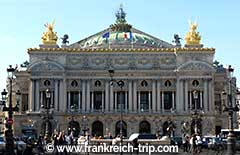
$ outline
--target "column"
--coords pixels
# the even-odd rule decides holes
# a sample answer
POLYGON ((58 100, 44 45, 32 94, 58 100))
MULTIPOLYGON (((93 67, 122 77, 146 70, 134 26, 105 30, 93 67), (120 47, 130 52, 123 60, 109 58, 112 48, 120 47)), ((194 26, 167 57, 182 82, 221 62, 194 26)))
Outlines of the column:
POLYGON ((91 81, 87 80, 87 85, 86 92, 87 90, 86 95, 86 101, 87 105, 86 103, 87 109, 87 110, 85 111, 90 112, 90 103, 91 105, 90 99, 91 101, 90 94, 90 82, 91 81))
POLYGON ((188 106, 188 80, 185 80, 185 84, 184 82, 185 86, 185 91, 184 104, 184 109, 186 112, 189 111, 188 106))
POLYGON ((67 95, 66 97, 67 93, 66 88, 66 83, 65 79, 64 79, 60 81, 60 93, 59 98, 60 96, 59 100, 60 104, 60 110, 63 112, 65 112, 67 108, 66 106, 67 104, 67 95))
POLYGON ((105 101, 104 96, 104 91, 102 91, 102 112, 104 112, 104 105, 105 101))
POLYGON ((125 93, 125 111, 127 114, 128 110, 127 112, 128 108, 128 105, 127 107, 128 103, 128 95, 127 97, 128 92, 126 90, 125 93))
POLYGON ((113 86, 110 86, 110 112, 114 113, 112 112, 114 112, 114 107, 113 109, 114 105, 114 98, 113 94, 114 96, 113 91, 113 86))
POLYGON ((54 100, 55 98, 54 103, 54 111, 58 111, 58 101, 59 103, 58 98, 59 97, 58 90, 59 90, 58 87, 58 80, 55 80, 54 83, 54 100))
POLYGON ((161 111, 163 114, 164 110, 164 91, 162 91, 162 96, 161 100, 162 98, 161 105, 161 111))
POLYGON ((29 91, 30 89, 29 98, 29 102, 30 100, 29 107, 29 111, 32 112, 34 111, 34 107, 35 95, 35 91, 34 93, 35 87, 34 81, 32 78, 30 82, 30 86, 29 91))
POLYGON ((117 101, 117 92, 115 90, 114 95, 114 102, 115 112, 119 111, 118 110, 117 101))
POLYGON ((109 83, 107 80, 105 83, 105 112, 109 112, 109 83))
POLYGON ((193 102, 195 101, 192 101, 192 91, 190 91, 190 110, 194 109, 193 108, 193 102))
POLYGON ((203 109, 203 102, 202 98, 203 94, 201 90, 200 93, 200 108, 203 109))
POLYGON ((91 101, 90 99, 91 107, 91 112, 94 112, 95 108, 94 110, 94 92, 90 92, 91 101))
POLYGON ((128 101, 129 107, 128 111, 131 112, 133 111, 133 103, 132 105, 133 101, 132 103, 133 98, 132 91, 132 87, 133 83, 132 80, 129 80, 128 94, 128 101))
POLYGON ((161 102, 160 89, 160 81, 157 81, 157 112, 161 112, 161 107, 160 104, 161 106, 161 102))
POLYGON ((141 98, 140 94, 141 96, 140 90, 138 93, 137 91, 138 99, 138 111, 140 114, 141 110, 141 101, 140 96, 141 98))
POLYGON ((82 111, 85 112, 86 112, 86 81, 82 81, 82 111))
POLYGON ((67 110, 70 111, 71 109, 71 96, 70 92, 67 92, 68 96, 68 105, 67 110))
POLYGON ((151 111, 151 92, 149 90, 148 95, 149 108, 150 109, 148 109, 150 113, 151 111))
POLYGON ((172 109, 175 110, 175 102, 174 99, 175 101, 174 91, 172 93, 172 109))
POLYGON ((156 110, 156 82, 154 79, 152 82, 152 110, 155 114, 156 110))
POLYGON ((179 112, 180 112, 180 102, 181 104, 180 99, 180 90, 181 92, 180 87, 180 79, 177 79, 176 88, 176 111, 179 112))
POLYGON ((183 88, 184 84, 183 86, 183 80, 180 80, 180 103, 179 107, 181 107, 179 109, 181 113, 183 112, 184 100, 183 102, 184 96, 183 88))
POLYGON ((43 104, 43 92, 41 90, 40 95, 40 108, 43 104))
POLYGON ((134 82, 133 80, 133 111, 136 112, 137 112, 137 85, 136 81, 137 83, 136 79, 134 82))
POLYGON ((79 91, 78 95, 79 93, 78 100, 78 110, 80 113, 81 109, 81 92, 79 91))
POLYGON ((203 102, 204 112, 206 112, 208 111, 208 89, 207 80, 204 80, 204 90, 203 94, 204 98, 203 96, 204 100, 203 102))
POLYGON ((213 111, 213 106, 214 102, 213 104, 214 93, 212 81, 211 79, 209 82, 209 88, 208 93, 209 91, 209 97, 208 95, 209 99, 209 102, 208 109, 211 114, 213 111))
MULTIPOLYGON (((35 98, 36 105, 35 110, 38 111, 39 111, 40 107, 39 100, 40 102, 39 93, 40 89, 39 88, 39 80, 34 81, 36 82, 36 91, 35 89, 36 93, 35 91, 36 95, 36 100, 35 98)), ((53 97, 52 96, 52 98, 53 98, 53 97)))

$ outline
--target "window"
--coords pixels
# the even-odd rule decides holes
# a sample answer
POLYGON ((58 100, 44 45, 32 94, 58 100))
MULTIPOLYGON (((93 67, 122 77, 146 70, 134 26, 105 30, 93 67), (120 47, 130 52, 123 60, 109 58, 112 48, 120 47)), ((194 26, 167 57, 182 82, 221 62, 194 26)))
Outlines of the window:
POLYGON ((52 83, 48 80, 45 80, 44 82, 44 86, 50 86, 51 84, 52 83))
POLYGON ((98 79, 95 83, 95 87, 100 87, 101 85, 101 83, 98 79))
POLYGON ((165 87, 170 87, 171 86, 171 82, 168 80, 164 83, 165 87))
POLYGON ((147 87, 148 85, 147 81, 145 80, 144 79, 141 83, 142 88, 143 87, 147 87))
POLYGON ((199 81, 195 80, 192 82, 193 87, 194 86, 195 87, 199 86, 199 81))
POLYGON ((94 110, 98 110, 102 109, 102 92, 98 91, 96 91, 92 94, 94 94, 94 110))
POLYGON ((200 100, 200 91, 195 91, 197 92, 191 92, 192 102, 192 110, 201 109, 200 100), (194 96, 194 93, 196 93, 196 96, 194 96))
POLYGON ((78 86, 78 82, 75 80, 74 79, 71 83, 72 88, 73 87, 77 87, 78 86))
POLYGON ((22 112, 24 112, 28 110, 28 94, 22 94, 22 102, 21 106, 22 108, 22 112))
POLYGON ((125 109, 125 92, 124 91, 121 91, 117 92, 117 109, 121 110, 121 103, 122 105, 122 110, 125 109))
POLYGON ((78 109, 79 104, 78 106, 79 98, 79 92, 73 91, 74 92, 70 92, 70 109, 74 109, 72 110, 77 109, 78 109))
POLYGON ((172 107, 172 92, 168 91, 167 91, 165 92, 164 93, 164 110, 170 110, 172 107))
POLYGON ((143 111, 149 110, 149 92, 140 92, 140 110, 143 111))

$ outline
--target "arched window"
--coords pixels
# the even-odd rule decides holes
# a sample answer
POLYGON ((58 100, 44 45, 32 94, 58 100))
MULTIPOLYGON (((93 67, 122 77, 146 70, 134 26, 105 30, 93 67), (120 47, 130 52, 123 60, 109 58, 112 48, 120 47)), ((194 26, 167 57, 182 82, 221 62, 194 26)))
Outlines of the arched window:
POLYGON ((192 83, 193 86, 195 87, 199 86, 199 81, 198 80, 194 80, 192 83))
POLYGON ((103 138, 103 123, 99 121, 95 121, 94 123, 93 121, 92 128, 92 136, 99 136, 97 137, 102 136, 103 138))
POLYGON ((166 87, 170 87, 171 85, 171 83, 168 79, 167 82, 166 80, 164 84, 165 86, 166 87))
POLYGON ((144 79, 141 83, 142 88, 143 87, 147 87, 148 85, 147 81, 145 80, 144 79))
POLYGON ((73 87, 77 87, 78 86, 78 82, 75 80, 74 79, 71 83, 72 88, 73 87))
POLYGON ((151 133, 151 126, 149 122, 147 121, 142 121, 141 123, 140 121, 139 128, 139 133, 151 133))
POLYGON ((122 123, 121 125, 121 121, 118 121, 116 124, 115 132, 116 136, 120 135, 120 131, 122 126, 122 133, 123 137, 127 137, 127 126, 126 122, 122 121, 122 123))
POLYGON ((44 82, 44 86, 50 86, 51 84, 52 83, 48 80, 45 80, 44 82))
POLYGON ((74 137, 78 137, 80 130, 80 126, 78 122, 74 120, 71 120, 68 124, 68 134, 74 133, 73 134, 74 137))
POLYGON ((100 87, 101 86, 101 82, 98 80, 97 80, 94 85, 96 86, 94 87, 100 87))

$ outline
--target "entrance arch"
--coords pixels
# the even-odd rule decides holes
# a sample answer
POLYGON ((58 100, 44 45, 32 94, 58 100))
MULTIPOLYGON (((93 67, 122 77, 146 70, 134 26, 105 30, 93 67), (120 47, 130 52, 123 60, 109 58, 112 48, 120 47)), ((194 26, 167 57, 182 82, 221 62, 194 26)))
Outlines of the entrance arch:
POLYGON ((74 120, 71 120, 68 124, 68 134, 71 134, 72 131, 74 137, 78 137, 80 130, 80 126, 78 122, 74 120))
POLYGON ((115 130, 115 134, 116 136, 120 135, 121 126, 122 126, 122 133, 123 137, 127 137, 127 125, 125 121, 122 121, 122 125, 121 125, 121 121, 119 121, 116 123, 115 130))
POLYGON ((149 122, 147 121, 141 121, 139 124, 139 133, 151 133, 151 126, 149 122))
POLYGON ((100 121, 96 121, 92 123, 92 136, 102 136, 103 138, 103 123, 100 121))

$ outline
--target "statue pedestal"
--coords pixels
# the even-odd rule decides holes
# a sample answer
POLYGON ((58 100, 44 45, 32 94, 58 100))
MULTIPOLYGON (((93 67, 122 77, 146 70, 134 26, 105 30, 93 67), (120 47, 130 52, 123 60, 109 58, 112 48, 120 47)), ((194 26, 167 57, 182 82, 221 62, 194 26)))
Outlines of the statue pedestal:
POLYGON ((40 44, 39 47, 42 48, 58 48, 60 47, 56 44, 40 44))
POLYGON ((189 44, 185 44, 185 46, 183 47, 188 48, 202 48, 203 46, 203 44, 195 45, 189 44))

